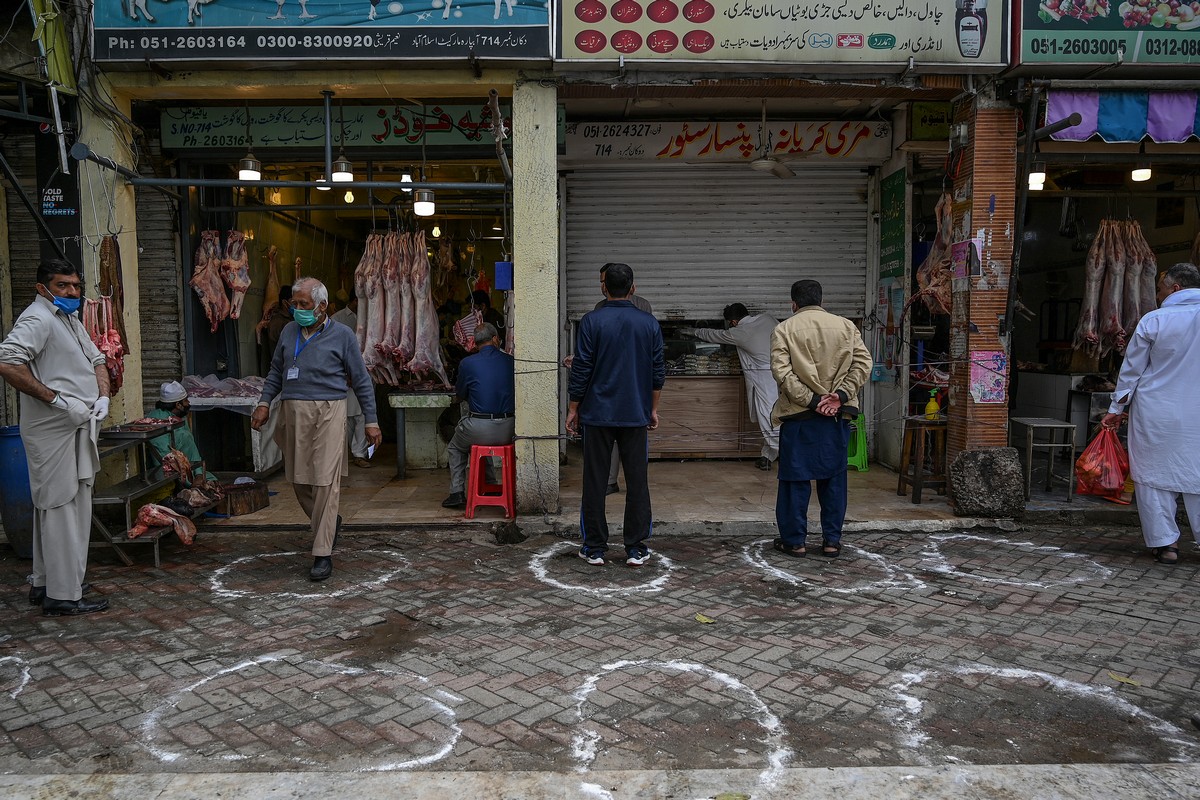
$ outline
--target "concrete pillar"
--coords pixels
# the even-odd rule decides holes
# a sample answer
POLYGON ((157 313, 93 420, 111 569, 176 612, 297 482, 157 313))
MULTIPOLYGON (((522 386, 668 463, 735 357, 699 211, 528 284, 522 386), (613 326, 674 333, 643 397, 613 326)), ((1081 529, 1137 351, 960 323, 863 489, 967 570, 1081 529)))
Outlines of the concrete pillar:
POLYGON ((947 454, 949 464, 960 451, 1007 446, 1009 363, 1009 337, 1000 335, 999 326, 1005 313, 1015 225, 1017 109, 983 92, 956 114, 956 122, 967 122, 969 135, 954 181, 954 242, 977 236, 982 243, 980 276, 953 279, 953 302, 950 333, 951 367, 947 454), (998 381, 1004 390, 999 402, 980 402, 983 382, 998 381))
POLYGON ((521 513, 557 513, 559 505, 558 329, 558 281, 557 144, 556 88, 534 80, 515 84, 513 95, 513 168, 514 314, 515 318, 517 503, 521 513))
MULTIPOLYGON (((81 225, 85 243, 83 250, 85 274, 92 278, 98 274, 100 236, 116 233, 121 255, 121 279, 124 287, 123 314, 130 353, 124 357, 124 386, 113 398, 106 426, 139 418, 143 409, 137 230, 134 189, 115 173, 91 162, 83 161, 73 165, 79 172, 81 199, 81 225)), ((131 169, 135 169, 135 157, 132 149, 133 134, 127 125, 108 116, 98 118, 87 104, 80 104, 82 140, 95 152, 131 169)), ((128 99, 116 93, 111 100, 124 115, 131 116, 131 105, 128 99)), ((87 286, 88 296, 96 297, 96 285, 87 286)))

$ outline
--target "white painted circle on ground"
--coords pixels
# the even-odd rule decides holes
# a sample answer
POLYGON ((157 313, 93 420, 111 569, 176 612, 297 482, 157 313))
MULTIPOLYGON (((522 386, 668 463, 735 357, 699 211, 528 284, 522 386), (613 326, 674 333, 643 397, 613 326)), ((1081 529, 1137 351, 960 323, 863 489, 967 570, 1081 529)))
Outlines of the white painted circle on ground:
POLYGON ((11 699, 15 699, 30 681, 30 668, 26 660, 17 656, 5 656, 0 658, 0 691, 6 691, 11 699), (7 677, 11 672, 14 676, 10 681, 7 677))
POLYGON ((931 546, 923 551, 924 555, 935 563, 929 569, 939 573, 985 583, 1040 589, 1106 579, 1113 575, 1113 571, 1099 564, 1084 554, 1066 552, 1057 546, 1039 545, 1029 542, 1016 542, 1005 538, 981 536, 963 533, 934 535, 930 537, 931 546), (993 545, 1004 545, 1031 553, 1056 556, 1067 562, 1075 562, 1072 569, 1064 570, 1068 574, 1061 578, 1040 580, 1022 580, 1017 577, 990 576, 966 571, 951 564, 941 547, 942 543, 951 541, 975 541, 993 545), (1082 570, 1088 573, 1072 577, 1068 573, 1082 570))
MULTIPOLYGON (((578 550, 579 545, 569 542, 558 542, 535 554, 530 560, 529 569, 539 581, 556 588, 603 596, 640 593, 654 593, 662 591, 676 567, 671 559, 657 551, 653 551, 648 564, 635 569, 647 571, 660 564, 665 573, 647 582, 630 586, 613 586, 593 587, 566 583, 550 576, 546 567, 548 560, 557 553, 567 549, 578 550)), ((602 567, 591 567, 594 571, 610 568, 610 563, 602 567)), ((621 562, 611 562, 625 569, 629 569, 621 562)))
MULTIPOLYGON (((845 594, 850 594, 891 589, 925 589, 926 584, 910 573, 899 568, 884 557, 843 541, 843 552, 849 550, 870 561, 881 569, 887 577, 881 580, 850 587, 838 587, 812 581, 792 572, 782 569, 766 559, 765 545, 773 543, 774 539, 762 539, 743 547, 743 560, 773 578, 798 586, 810 587, 845 594)), ((795 560, 801 563, 810 559, 817 561, 827 560, 814 551, 804 559, 797 559, 780 554, 781 559, 795 560)))
MULTIPOLYGON (((239 753, 228 753, 216 755, 198 754, 194 746, 187 753, 155 745, 165 713, 180 705, 186 696, 222 677, 264 665, 280 662, 357 678, 371 674, 373 684, 391 678, 406 680, 414 679, 428 685, 428 679, 415 674, 381 669, 368 670, 337 663, 308 660, 298 656, 265 655, 244 661, 216 672, 166 696, 144 719, 141 726, 142 744, 155 758, 168 763, 180 761, 190 756, 198 756, 205 759, 217 758, 225 761, 247 761, 255 756, 239 753)), ((358 771, 394 771, 426 766, 440 760, 452 752, 462 733, 454 710, 440 700, 426 695, 419 695, 418 699, 445 719, 444 723, 450 734, 433 752, 403 760, 357 766, 358 771)), ((437 695, 450 702, 462 702, 461 698, 443 690, 434 690, 437 695)), ((295 755, 291 759, 294 763, 318 766, 315 762, 295 755)), ((279 679, 269 676, 273 687, 279 684, 279 679)), ((241 694, 255 687, 240 687, 241 694)))
MULTIPOLYGON (((775 788, 793 754, 784 742, 785 731, 781 721, 754 691, 735 677, 701 664, 679 661, 635 660, 622 660, 601 666, 597 674, 589 678, 574 693, 578 723, 582 727, 585 722, 583 706, 606 674, 633 669, 695 673, 717 682, 731 692, 740 695, 753 710, 749 717, 766 732, 771 751, 767 755, 768 766, 760 773, 757 783, 757 790, 769 791, 775 788)), ((572 736, 572 755, 578 761, 577 772, 586 774, 595 759, 602 736, 598 731, 585 728, 572 736)), ((586 795, 611 800, 612 795, 596 783, 582 782, 580 788, 586 795)))
MULTIPOLYGON (((411 569, 411 565, 405 557, 393 551, 385 550, 358 550, 351 553, 351 557, 371 553, 384 555, 397 560, 397 568, 384 573, 371 580, 343 585, 337 589, 319 592, 265 592, 273 598, 290 598, 307 600, 322 598, 335 598, 356 592, 364 588, 377 586, 391 580, 405 571, 411 569)), ((216 595, 227 598, 239 598, 263 594, 264 592, 227 588, 225 584, 226 576, 235 569, 256 560, 272 557, 287 557, 308 555, 299 551, 263 553, 238 558, 214 571, 210 579, 210 589, 216 595)), ((337 581, 339 577, 335 565, 335 574, 330 580, 337 581)), ((300 569, 296 569, 296 574, 306 580, 300 569)), ((288 569, 294 569, 289 565, 288 569)))
MULTIPOLYGON (((924 708, 923 701, 911 693, 911 688, 931 678, 960 677, 973 675, 1013 680, 1045 682, 1053 690, 1098 702, 1145 724, 1176 751, 1175 761, 1191 762, 1196 760, 1200 747, 1176 726, 1148 712, 1119 696, 1110 687, 1083 684, 1043 672, 1017 668, 1003 668, 977 663, 967 663, 952 668, 923 670, 903 674, 900 681, 890 687, 900 703, 888 710, 900 733, 900 745, 916 750, 923 764, 932 763, 925 751, 931 736, 921 727, 920 718, 924 708)), ((960 759, 946 757, 956 762, 960 759)))

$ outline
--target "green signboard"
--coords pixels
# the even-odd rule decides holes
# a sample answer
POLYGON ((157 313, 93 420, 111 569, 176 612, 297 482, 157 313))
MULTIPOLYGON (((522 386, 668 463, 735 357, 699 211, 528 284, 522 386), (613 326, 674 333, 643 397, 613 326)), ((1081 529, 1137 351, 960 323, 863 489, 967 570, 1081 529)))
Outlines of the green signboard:
POLYGON ((1200 63, 1200 3, 1192 0, 1118 0, 1022 0, 1021 62, 1026 63, 1096 64, 1126 63, 1185 64, 1200 63))
POLYGON ((906 173, 903 168, 883 178, 881 182, 880 259, 880 278, 903 276, 905 270, 905 217, 906 173))
POLYGON ((938 102, 914 102, 911 106, 909 117, 909 140, 916 141, 948 141, 950 133, 951 113, 951 104, 938 102))

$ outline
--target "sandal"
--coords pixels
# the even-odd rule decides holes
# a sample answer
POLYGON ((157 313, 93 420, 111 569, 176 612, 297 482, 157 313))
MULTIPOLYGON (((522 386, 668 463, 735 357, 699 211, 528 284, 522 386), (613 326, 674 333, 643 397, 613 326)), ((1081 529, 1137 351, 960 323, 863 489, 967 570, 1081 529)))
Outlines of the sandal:
POLYGON ((837 543, 831 543, 825 540, 822 546, 822 555, 829 558, 835 558, 839 556, 841 552, 841 546, 840 541, 837 543))
POLYGON ((1179 559, 1179 548, 1174 545, 1152 548, 1152 553, 1157 563, 1168 565, 1174 565, 1178 563, 1179 559), (1168 555, 1169 558, 1163 557, 1168 555))
POLYGON ((777 551, 789 556, 797 558, 802 558, 806 556, 807 552, 804 545, 797 547, 785 544, 782 539, 774 539, 773 548, 777 551))

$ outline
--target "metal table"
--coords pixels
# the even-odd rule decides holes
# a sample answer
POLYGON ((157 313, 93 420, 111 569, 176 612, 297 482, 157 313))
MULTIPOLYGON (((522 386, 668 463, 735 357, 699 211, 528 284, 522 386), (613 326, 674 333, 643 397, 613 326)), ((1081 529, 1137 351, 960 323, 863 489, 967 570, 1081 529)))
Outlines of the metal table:
POLYGON ((406 478, 406 453, 407 441, 405 428, 406 418, 406 409, 430 409, 449 408, 454 397, 453 392, 389 392, 388 397, 388 405, 395 410, 397 449, 397 479, 406 478))
POLYGON ((103 459, 124 453, 126 463, 126 475, 130 472, 129 455, 132 450, 137 449, 139 473, 113 485, 95 489, 93 493, 92 507, 114 505, 123 506, 125 515, 125 528, 121 533, 113 532, 93 511, 92 518, 93 525, 126 565, 132 565, 134 561, 121 549, 128 544, 153 544, 155 567, 160 567, 159 540, 170 528, 152 530, 140 537, 129 539, 127 533, 133 525, 132 505, 133 501, 175 480, 175 476, 165 474, 161 468, 150 469, 147 447, 149 440, 168 434, 174 447, 173 431, 184 424, 181 419, 173 423, 165 423, 144 431, 125 431, 118 434, 112 428, 99 431, 99 457, 103 459))
POLYGON ((1067 450, 1068 472, 1067 502, 1072 501, 1075 481, 1074 465, 1075 435, 1076 425, 1049 418, 1019 417, 1011 417, 1010 422, 1024 426, 1026 430, 1026 439, 1025 444, 1026 456, 1024 465, 1025 479, 1025 499, 1029 500, 1032 475, 1032 457, 1035 449, 1045 450, 1047 454, 1047 466, 1046 491, 1050 491, 1052 485, 1055 450, 1063 449, 1067 450), (1048 441, 1035 441, 1035 435, 1039 432, 1045 432, 1048 436, 1048 441), (1061 432, 1065 434, 1065 440, 1061 442, 1056 441, 1056 436, 1061 432))

